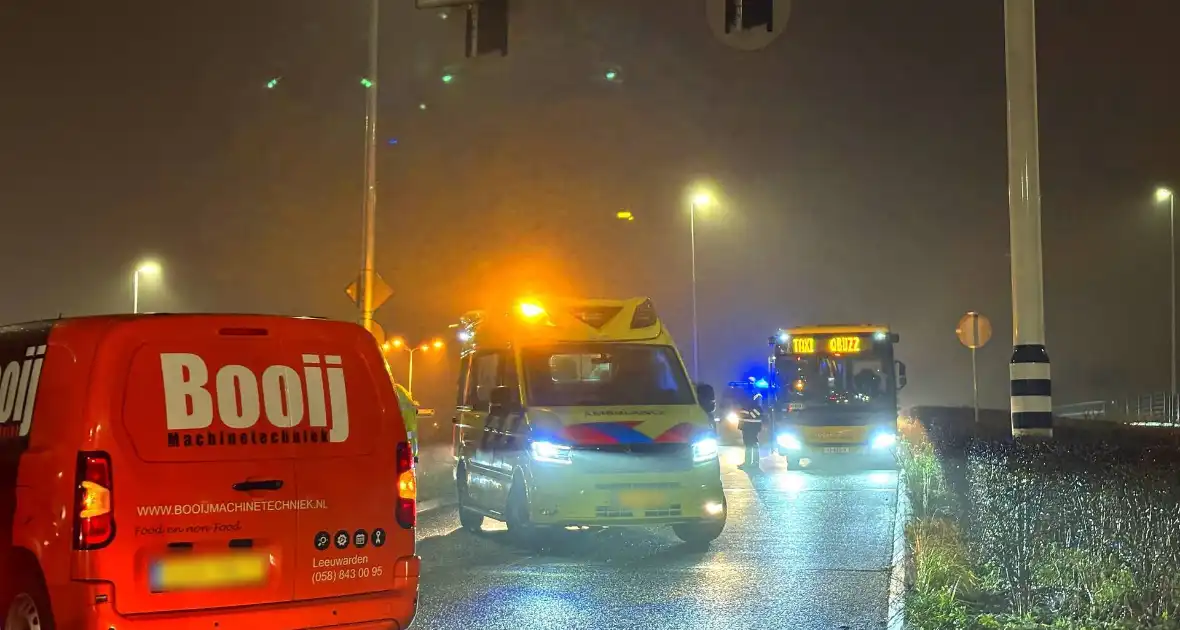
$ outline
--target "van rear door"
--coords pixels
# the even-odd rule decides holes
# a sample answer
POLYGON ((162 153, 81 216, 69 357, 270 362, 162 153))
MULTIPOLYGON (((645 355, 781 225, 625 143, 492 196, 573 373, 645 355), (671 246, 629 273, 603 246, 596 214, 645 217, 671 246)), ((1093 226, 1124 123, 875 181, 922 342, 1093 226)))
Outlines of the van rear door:
POLYGON ((332 420, 330 430, 318 439, 296 446, 295 474, 301 497, 326 503, 327 510, 301 510, 297 514, 297 564, 294 598, 304 600, 391 590, 398 584, 395 573, 398 558, 414 554, 414 530, 399 526, 395 514, 398 491, 397 454, 398 442, 407 442, 407 434, 386 365, 371 335, 357 326, 341 325, 337 330, 349 331, 348 335, 326 334, 302 338, 299 346, 306 349, 302 359, 307 366, 322 365, 332 420))
MULTIPOLYGON (((103 548, 86 554, 74 571, 78 577, 109 580, 116 586, 115 608, 125 614, 187 610, 284 602, 308 597, 314 555, 345 555, 332 544, 322 551, 319 531, 380 526, 376 515, 383 510, 392 521, 392 472, 383 481, 388 491, 363 496, 365 483, 377 488, 376 481, 361 476, 380 472, 374 460, 397 447, 382 448, 384 397, 372 372, 387 378, 372 336, 352 324, 288 318, 235 316, 171 316, 132 320, 113 329, 95 368, 91 389, 94 448, 110 454, 116 536, 103 548), (103 392, 120 392, 107 411, 100 402, 103 392)), ((324 594, 358 591, 330 587, 324 594)))

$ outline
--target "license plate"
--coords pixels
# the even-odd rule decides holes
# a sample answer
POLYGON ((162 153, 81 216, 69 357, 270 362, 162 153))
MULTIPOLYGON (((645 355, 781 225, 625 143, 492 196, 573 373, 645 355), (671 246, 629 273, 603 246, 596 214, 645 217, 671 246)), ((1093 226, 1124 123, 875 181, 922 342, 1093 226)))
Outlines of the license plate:
POLYGON ((618 492, 618 502, 622 507, 630 509, 645 509, 658 507, 666 501, 664 493, 659 491, 645 490, 631 490, 618 492))
POLYGON ((153 561, 150 572, 151 592, 165 592, 191 590, 207 590, 255 586, 265 583, 270 565, 268 556, 253 554, 237 554, 239 555, 197 556, 178 558, 167 558, 153 561))
POLYGON ((825 453, 833 454, 844 453, 851 453, 851 447, 825 447, 823 451, 825 453))

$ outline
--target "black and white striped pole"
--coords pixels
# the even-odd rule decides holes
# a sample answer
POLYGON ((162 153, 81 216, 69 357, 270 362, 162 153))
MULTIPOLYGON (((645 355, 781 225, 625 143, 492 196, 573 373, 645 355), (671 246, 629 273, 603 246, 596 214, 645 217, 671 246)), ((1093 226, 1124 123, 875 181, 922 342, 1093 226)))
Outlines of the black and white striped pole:
POLYGON ((1004 0, 1007 103, 1011 274, 1013 313, 1013 354, 1010 362, 1011 408, 1011 431, 1015 438, 1051 438, 1053 434, 1050 365, 1045 343, 1041 227, 1035 27, 1035 0, 1004 0))

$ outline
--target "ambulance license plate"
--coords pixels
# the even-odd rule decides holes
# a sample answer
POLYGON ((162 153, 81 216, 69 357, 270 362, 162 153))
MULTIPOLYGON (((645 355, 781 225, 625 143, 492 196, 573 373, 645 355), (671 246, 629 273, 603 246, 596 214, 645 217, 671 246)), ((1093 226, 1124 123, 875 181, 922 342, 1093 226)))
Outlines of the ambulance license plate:
POLYGON ((626 509, 639 510, 658 507, 666 501, 663 491, 643 490, 625 490, 618 493, 617 498, 619 505, 626 509))
POLYGON ((207 590, 257 586, 265 583, 269 570, 269 557, 258 554, 234 554, 230 555, 203 555, 160 559, 152 562, 150 572, 150 584, 152 592, 168 592, 194 590, 207 590))
POLYGON ((849 447, 825 447, 823 452, 830 454, 846 454, 851 452, 853 450, 849 447))

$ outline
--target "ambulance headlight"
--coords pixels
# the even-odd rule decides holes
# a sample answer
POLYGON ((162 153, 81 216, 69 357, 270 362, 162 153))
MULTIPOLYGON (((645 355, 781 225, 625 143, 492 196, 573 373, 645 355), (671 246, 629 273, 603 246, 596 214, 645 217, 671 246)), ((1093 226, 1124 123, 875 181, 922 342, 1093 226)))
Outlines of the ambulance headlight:
POLYGON ((538 461, 563 464, 570 464, 572 461, 572 450, 570 446, 544 441, 531 442, 530 451, 533 459, 538 461))
POLYGON ((891 432, 881 432, 873 436, 871 443, 873 449, 886 449, 895 445, 897 441, 896 434, 891 432))
POLYGON ((802 447, 800 440, 794 435, 787 433, 781 433, 776 438, 776 442, 779 447, 786 450, 800 450, 802 447))
POLYGON ((699 463, 717 459, 719 451, 719 445, 717 439, 710 437, 706 437, 698 440, 692 444, 692 454, 694 463, 699 463))
POLYGON ((740 420, 739 414, 735 411, 730 411, 726 416, 726 421, 731 424, 738 424, 740 420))

